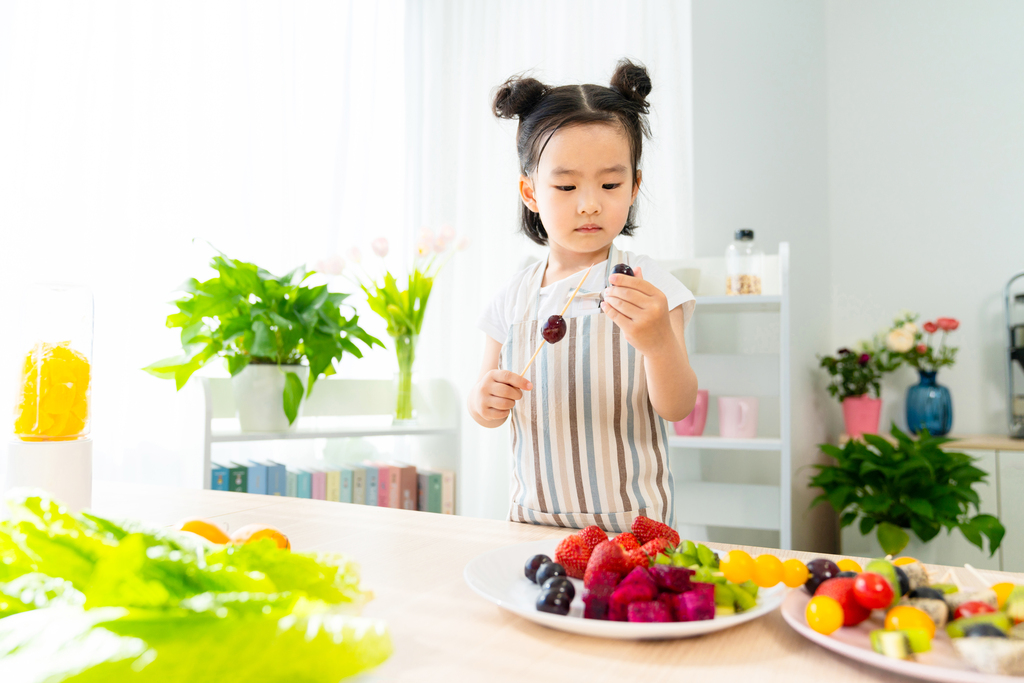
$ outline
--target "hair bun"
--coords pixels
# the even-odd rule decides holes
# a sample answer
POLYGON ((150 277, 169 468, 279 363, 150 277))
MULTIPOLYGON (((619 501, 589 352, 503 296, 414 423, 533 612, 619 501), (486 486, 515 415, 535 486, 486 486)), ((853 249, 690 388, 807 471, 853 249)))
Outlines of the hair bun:
POLYGON ((516 118, 523 119, 534 109, 549 89, 537 79, 516 75, 511 77, 497 89, 493 102, 492 109, 495 116, 508 119, 516 118))
POLYGON ((621 59, 611 79, 610 85, 627 99, 637 103, 645 109, 648 105, 646 98, 652 90, 652 83, 647 71, 643 65, 635 63, 627 59, 621 59))

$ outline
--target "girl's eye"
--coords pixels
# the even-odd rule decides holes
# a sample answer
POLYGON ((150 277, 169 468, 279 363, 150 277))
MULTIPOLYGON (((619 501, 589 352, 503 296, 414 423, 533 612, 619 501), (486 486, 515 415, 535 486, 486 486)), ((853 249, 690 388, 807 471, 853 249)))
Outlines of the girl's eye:
POLYGON ((556 189, 567 192, 575 190, 575 186, 556 186, 556 189))
POLYGON ((601 186, 606 190, 613 190, 621 186, 621 183, 608 183, 601 186))

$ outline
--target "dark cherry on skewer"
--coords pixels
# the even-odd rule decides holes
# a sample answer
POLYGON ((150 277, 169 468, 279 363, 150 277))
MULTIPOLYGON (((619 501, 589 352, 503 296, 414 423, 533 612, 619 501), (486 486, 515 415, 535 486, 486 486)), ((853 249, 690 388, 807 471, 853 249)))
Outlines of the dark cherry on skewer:
POLYGON ((563 317, 559 315, 551 315, 545 322, 542 329, 542 335, 546 342, 553 344, 559 342, 565 335, 567 330, 567 326, 563 317))

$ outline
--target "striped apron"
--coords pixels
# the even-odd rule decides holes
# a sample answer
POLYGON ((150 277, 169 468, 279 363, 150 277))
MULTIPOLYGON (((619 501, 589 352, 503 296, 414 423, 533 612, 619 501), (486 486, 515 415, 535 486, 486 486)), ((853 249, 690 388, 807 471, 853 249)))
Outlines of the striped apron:
MULTIPOLYGON (((567 319, 567 335, 557 344, 546 343, 527 374, 534 387, 512 409, 513 471, 509 520, 577 528, 594 525, 613 532, 628 531, 635 516, 645 516, 674 525, 673 482, 668 463, 666 423, 655 412, 648 395, 643 355, 630 346, 618 327, 599 308, 597 313, 567 319)), ((520 373, 540 342, 543 321, 538 320, 539 293, 547 261, 541 261, 528 278, 528 287, 521 288, 516 310, 524 311, 522 318, 513 323, 501 352, 500 368, 520 373)), ((605 272, 605 284, 613 264, 619 263, 620 253, 612 244, 605 272)), ((581 290, 577 296, 598 298, 600 293, 581 290)))

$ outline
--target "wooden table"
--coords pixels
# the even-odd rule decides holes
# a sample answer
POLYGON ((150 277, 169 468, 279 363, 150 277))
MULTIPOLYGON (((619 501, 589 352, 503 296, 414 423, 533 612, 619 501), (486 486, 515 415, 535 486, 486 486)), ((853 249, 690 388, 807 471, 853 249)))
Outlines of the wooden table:
MULTIPOLYGON (((817 683, 907 680, 832 654, 797 635, 783 620, 778 611, 740 626, 699 638, 649 642, 618 641, 584 637, 544 628, 504 611, 475 594, 462 579, 465 564, 481 553, 515 543, 563 537, 567 530, 514 523, 311 500, 202 490, 189 490, 95 482, 94 509, 99 515, 136 518, 167 526, 187 516, 210 517, 232 530, 252 522, 268 523, 286 531, 296 551, 331 551, 347 554, 361 565, 363 586, 376 594, 363 615, 387 620, 395 652, 385 664, 357 681, 476 681, 517 683, 596 681, 682 682, 686 680, 779 682, 810 681, 817 683)), ((769 550, 780 558, 797 557, 805 561, 826 555, 791 551, 769 550)), ((1024 575, 984 571, 985 578, 1024 582, 1024 575)), ((974 586, 978 581, 962 568, 956 571, 963 585, 974 586)), ((766 550, 745 548, 754 556, 766 550)))

